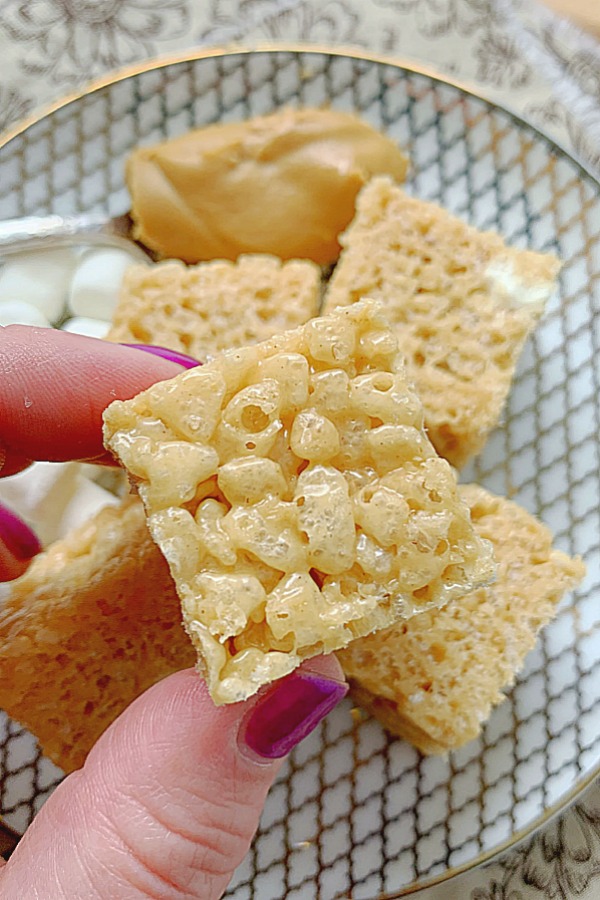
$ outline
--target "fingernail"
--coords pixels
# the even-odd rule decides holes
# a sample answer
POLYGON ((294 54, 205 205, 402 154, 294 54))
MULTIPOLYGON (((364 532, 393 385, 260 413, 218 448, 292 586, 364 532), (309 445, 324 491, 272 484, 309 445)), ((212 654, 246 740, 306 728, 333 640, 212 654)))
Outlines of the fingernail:
POLYGON ((163 358, 180 365, 186 368, 190 368, 202 365, 202 363, 185 354, 167 348, 154 345, 134 344, 122 344, 124 346, 144 351, 163 358))
POLYGON ((297 670, 279 681, 251 710, 241 732, 241 740, 252 752, 265 759, 275 760, 286 755, 317 726, 320 721, 341 701, 348 691, 348 685, 313 673, 297 670))
POLYGON ((20 560, 28 560, 40 552, 42 548, 39 539, 27 524, 15 514, 0 503, 0 538, 12 554, 20 560))

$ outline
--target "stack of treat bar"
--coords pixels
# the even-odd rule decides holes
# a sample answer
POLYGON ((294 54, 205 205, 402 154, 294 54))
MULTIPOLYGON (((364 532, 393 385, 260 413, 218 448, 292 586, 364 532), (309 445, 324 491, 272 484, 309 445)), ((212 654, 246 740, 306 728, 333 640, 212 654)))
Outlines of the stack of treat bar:
POLYGON ((553 548, 549 530, 521 507, 476 485, 458 485, 456 471, 480 450, 501 416, 521 349, 551 296, 559 266, 554 257, 508 248, 497 234, 479 232, 431 203, 410 197, 389 177, 368 180, 357 198, 355 217, 340 238, 341 254, 327 285, 316 263, 257 254, 187 266, 174 260, 129 269, 109 340, 156 344, 192 355, 205 363, 126 402, 114 402, 105 413, 105 442, 128 473, 133 493, 43 553, 13 586, 0 614, 0 706, 36 734, 45 753, 66 771, 80 766, 94 741, 127 704, 158 679, 195 662, 216 703, 236 702, 321 652, 337 652, 357 701, 392 731, 427 753, 443 753, 475 738, 565 593, 581 581, 584 565, 553 548))

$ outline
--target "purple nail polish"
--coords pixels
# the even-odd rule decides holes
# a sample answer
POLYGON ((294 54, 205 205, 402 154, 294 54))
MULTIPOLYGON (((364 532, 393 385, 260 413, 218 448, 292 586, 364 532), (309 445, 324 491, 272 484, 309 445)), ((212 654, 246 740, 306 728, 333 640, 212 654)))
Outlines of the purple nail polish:
POLYGON ((40 552, 42 548, 39 539, 26 523, 15 514, 0 503, 0 538, 12 554, 20 560, 28 560, 40 552))
POLYGON ((320 721, 341 701, 348 691, 348 685, 308 672, 297 670, 279 681, 251 710, 241 736, 244 743, 257 755, 266 759, 277 759, 286 755, 317 726, 320 721))
POLYGON ((163 358, 180 365, 185 368, 190 368, 202 365, 200 361, 196 360, 191 357, 176 351, 166 348, 154 345, 136 344, 122 344, 124 346, 144 351, 163 358))

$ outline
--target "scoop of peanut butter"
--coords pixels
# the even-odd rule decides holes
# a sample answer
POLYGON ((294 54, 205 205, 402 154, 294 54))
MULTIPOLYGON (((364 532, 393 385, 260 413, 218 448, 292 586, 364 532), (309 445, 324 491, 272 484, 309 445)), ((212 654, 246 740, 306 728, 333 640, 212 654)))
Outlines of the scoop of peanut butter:
POLYGON ((286 109, 275 114, 242 122, 209 126, 153 146, 137 148, 127 162, 127 182, 131 196, 135 237, 162 257, 179 258, 189 263, 216 258, 236 259, 240 254, 259 251, 284 258, 308 258, 322 264, 335 260, 340 250, 337 237, 353 218, 355 198, 362 185, 376 174, 388 174, 398 181, 404 180, 408 162, 393 141, 352 115, 336 111, 308 108, 300 110, 286 109))

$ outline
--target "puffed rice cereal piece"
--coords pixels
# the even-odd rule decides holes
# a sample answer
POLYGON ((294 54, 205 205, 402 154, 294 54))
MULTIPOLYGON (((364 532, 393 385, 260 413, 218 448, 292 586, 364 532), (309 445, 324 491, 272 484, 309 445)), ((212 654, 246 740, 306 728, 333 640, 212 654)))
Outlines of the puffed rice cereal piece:
POLYGON ((422 610, 443 605, 494 578, 491 545, 475 536, 466 505, 459 499, 453 469, 437 456, 424 431, 422 406, 409 385, 396 342, 377 302, 365 300, 254 346, 225 352, 210 363, 153 386, 130 401, 113 403, 105 412, 105 443, 128 470, 144 502, 151 534, 167 559, 182 602, 184 624, 199 654, 199 667, 217 704, 243 700, 263 685, 292 671, 305 658, 344 647, 351 641, 422 610))

